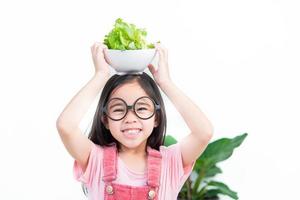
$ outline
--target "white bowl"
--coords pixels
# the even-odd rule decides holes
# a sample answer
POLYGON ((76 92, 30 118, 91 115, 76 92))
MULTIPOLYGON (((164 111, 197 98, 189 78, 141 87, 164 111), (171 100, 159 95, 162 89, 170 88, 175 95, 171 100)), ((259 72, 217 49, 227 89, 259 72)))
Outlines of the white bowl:
POLYGON ((119 74, 136 73, 140 73, 144 71, 152 61, 154 58, 156 54, 156 50, 154 49, 129 50, 118 50, 108 49, 105 55, 106 60, 111 67, 115 69, 115 71, 119 74))

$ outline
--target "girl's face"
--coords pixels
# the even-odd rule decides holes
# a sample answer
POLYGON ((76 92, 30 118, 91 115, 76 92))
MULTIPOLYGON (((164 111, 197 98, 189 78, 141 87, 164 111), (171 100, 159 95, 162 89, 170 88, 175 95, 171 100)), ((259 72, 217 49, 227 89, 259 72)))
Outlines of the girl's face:
MULTIPOLYGON (((156 115, 155 115, 148 119, 144 120, 135 115, 134 111, 131 109, 129 109, 125 117, 119 121, 115 121, 107 117, 104 123, 107 129, 109 129, 112 135, 117 141, 121 143, 121 150, 130 149, 137 149, 144 150, 145 146, 146 146, 147 138, 151 135, 153 128, 157 126, 156 115)), ((133 105, 136 100, 141 97, 145 96, 149 97, 142 87, 138 84, 137 80, 133 82, 124 84, 118 87, 113 90, 109 99, 116 98, 120 98, 125 101, 127 105, 133 105)))

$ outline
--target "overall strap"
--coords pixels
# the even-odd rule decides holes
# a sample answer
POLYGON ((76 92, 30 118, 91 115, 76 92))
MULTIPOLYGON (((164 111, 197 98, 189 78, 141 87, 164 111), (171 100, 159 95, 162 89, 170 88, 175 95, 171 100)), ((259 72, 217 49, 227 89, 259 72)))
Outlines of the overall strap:
POLYGON ((162 157, 160 152, 148 146, 147 148, 148 156, 148 179, 147 184, 150 186, 154 188, 159 186, 161 169, 161 161, 162 157))
POLYGON ((117 158, 117 148, 115 143, 113 143, 113 146, 108 146, 103 148, 103 166, 104 174, 102 178, 103 181, 106 182, 111 182, 116 179, 117 171, 116 172, 117 158))

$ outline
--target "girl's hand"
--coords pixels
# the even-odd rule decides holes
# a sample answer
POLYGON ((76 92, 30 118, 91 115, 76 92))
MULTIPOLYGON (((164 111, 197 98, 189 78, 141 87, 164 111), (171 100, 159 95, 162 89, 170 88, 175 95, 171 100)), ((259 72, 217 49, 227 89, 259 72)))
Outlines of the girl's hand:
POLYGON ((107 51, 108 47, 102 43, 96 42, 91 46, 91 49, 92 57, 95 69, 95 73, 99 73, 105 76, 109 76, 110 72, 109 68, 109 64, 106 62, 105 55, 105 51, 107 51))
POLYGON ((168 61, 168 50, 163 46, 159 43, 155 43, 155 48, 158 54, 159 54, 159 58, 158 65, 157 69, 151 64, 148 65, 148 67, 154 78, 154 79, 158 85, 171 81, 170 74, 169 76, 168 61))

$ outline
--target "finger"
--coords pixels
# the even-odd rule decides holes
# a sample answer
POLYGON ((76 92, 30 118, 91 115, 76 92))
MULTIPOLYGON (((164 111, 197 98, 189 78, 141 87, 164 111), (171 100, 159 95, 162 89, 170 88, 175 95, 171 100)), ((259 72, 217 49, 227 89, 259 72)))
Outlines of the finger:
POLYGON ((168 60, 168 51, 165 47, 161 47, 163 54, 165 59, 168 60))
POLYGON ((109 49, 108 48, 105 44, 101 43, 97 43, 96 45, 96 49, 97 53, 103 53, 105 49, 109 49))
POLYGON ((160 44, 158 43, 155 44, 155 49, 156 49, 159 55, 159 59, 162 60, 166 57, 165 56, 162 48, 160 44))
POLYGON ((155 45, 155 49, 160 50, 162 53, 164 57, 165 53, 164 51, 166 50, 164 48, 160 43, 156 43, 155 45))
POLYGON ((92 52, 96 52, 96 50, 99 44, 98 42, 94 42, 92 46, 91 47, 92 52))
POLYGON ((160 43, 157 42, 154 44, 155 48, 156 49, 161 48, 160 43))
POLYGON ((101 46, 103 44, 100 42, 95 42, 96 47, 97 46, 101 46))
POLYGON ((91 48, 91 53, 94 54, 96 53, 96 49, 95 45, 92 45, 91 48))
POLYGON ((107 54, 107 49, 105 48, 103 53, 104 57, 104 58, 106 61, 106 62, 110 64, 111 63, 107 55, 108 53, 107 54))
POLYGON ((99 47, 105 49, 103 48, 107 48, 107 46, 103 43, 98 42, 95 44, 99 47))
POLYGON ((165 49, 165 59, 168 60, 168 51, 169 50, 165 49))
POLYGON ((103 45, 105 49, 108 49, 108 46, 104 44, 103 45))
POLYGON ((92 49, 94 49, 96 44, 96 42, 95 42, 89 47, 92 49))
POLYGON ((95 48, 97 53, 103 53, 103 51, 106 47, 102 44, 101 43, 97 43, 95 48))
POLYGON ((161 48, 161 44, 157 42, 154 44, 155 48, 161 48))
POLYGON ((158 46, 157 44, 158 48, 160 48, 162 50, 164 58, 167 59, 168 59, 168 52, 167 48, 163 45, 159 43, 158 42, 158 46))
POLYGON ((149 71, 153 74, 156 72, 155 67, 151 64, 149 64, 148 67, 149 71))

